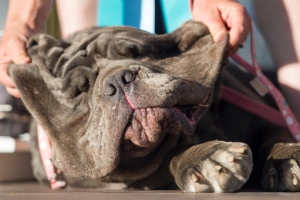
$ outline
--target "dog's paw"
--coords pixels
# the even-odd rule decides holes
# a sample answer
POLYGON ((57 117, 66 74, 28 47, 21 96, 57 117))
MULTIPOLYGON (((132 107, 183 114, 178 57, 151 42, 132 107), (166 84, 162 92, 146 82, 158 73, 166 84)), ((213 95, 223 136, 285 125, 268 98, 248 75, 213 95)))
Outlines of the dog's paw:
POLYGON ((274 146, 269 157, 264 167, 263 177, 262 181, 263 189, 271 191, 300 191, 300 166, 299 168, 300 160, 300 144, 292 143, 285 144, 283 143, 279 143, 274 146))
POLYGON ((213 192, 217 193, 226 192, 232 192, 237 190, 241 188, 242 186, 248 179, 252 169, 252 154, 250 148, 246 144, 240 143, 224 142, 221 146, 211 149, 211 153, 200 162, 199 165, 188 168, 183 174, 182 180, 184 181, 183 187, 182 189, 186 192, 213 192))

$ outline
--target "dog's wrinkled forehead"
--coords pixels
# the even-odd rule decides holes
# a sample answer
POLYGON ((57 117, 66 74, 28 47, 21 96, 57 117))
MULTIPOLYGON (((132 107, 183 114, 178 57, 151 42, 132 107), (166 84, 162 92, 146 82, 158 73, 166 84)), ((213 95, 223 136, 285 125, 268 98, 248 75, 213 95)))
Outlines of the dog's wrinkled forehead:
MULTIPOLYGON (((156 35, 129 27, 114 27, 91 29, 79 32, 74 35, 67 41, 58 40, 46 34, 36 34, 27 43, 28 53, 32 59, 32 63, 25 65, 16 65, 12 64, 9 68, 9 74, 14 81, 24 103, 35 119, 45 130, 51 140, 53 155, 53 160, 59 168, 74 175, 85 175, 97 177, 105 176, 118 166, 121 141, 127 128, 126 137, 141 145, 146 145, 136 135, 140 131, 127 130, 133 114, 137 109, 157 108, 161 114, 159 120, 168 120, 167 115, 171 113, 162 108, 189 106, 183 109, 187 112, 192 111, 192 105, 198 105, 206 101, 212 91, 221 67, 227 43, 228 35, 215 44, 206 26, 198 22, 189 21, 170 34, 156 35), (110 152, 109 156, 100 152, 110 152)), ((192 125, 181 123, 183 132, 192 132, 192 125)), ((167 131, 178 131, 174 124, 167 131)), ((153 136, 160 138, 160 133, 152 132, 153 136)), ((158 130, 154 127, 148 127, 147 131, 158 130)), ((164 124, 156 121, 152 125, 164 124)), ((161 126, 162 130, 167 128, 161 126)))
MULTIPOLYGON (((176 77, 205 84, 202 76, 206 76, 206 71, 210 70, 211 77, 206 77, 206 84, 214 84, 215 74, 210 66, 220 66, 227 40, 225 37, 218 45, 214 44, 207 27, 200 23, 190 21, 185 23, 182 27, 169 34, 159 35, 155 35, 129 27, 115 27, 92 29, 76 33, 66 42, 54 38, 48 35, 40 34, 33 36, 29 41, 27 45, 28 53, 32 59, 32 65, 35 65, 50 90, 60 92, 69 99, 76 97, 83 92, 85 92, 92 87, 99 73, 105 68, 109 66, 115 66, 113 62, 121 60, 125 61, 121 66, 118 62, 118 66, 128 67, 132 65, 140 64, 149 67, 162 73, 167 73, 176 77), (54 78, 60 78, 59 83, 54 84, 54 78), (76 83, 70 79, 76 77, 76 83)), ((19 72, 12 72, 12 77, 19 72)), ((24 69, 18 73, 26 73, 24 69)), ((11 67, 11 72, 17 68, 11 67)), ((31 69, 29 73, 35 71, 31 69)))

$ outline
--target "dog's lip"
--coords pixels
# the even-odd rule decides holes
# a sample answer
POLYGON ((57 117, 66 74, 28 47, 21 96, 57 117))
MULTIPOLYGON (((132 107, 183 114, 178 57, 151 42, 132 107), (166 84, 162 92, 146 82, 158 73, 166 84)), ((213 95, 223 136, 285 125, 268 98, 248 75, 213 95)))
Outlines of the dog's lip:
MULTIPOLYGON (((170 113, 171 117, 173 112, 177 118, 181 123, 182 125, 180 129, 185 134, 190 135, 194 133, 197 122, 202 115, 203 109, 207 109, 209 107, 211 98, 211 92, 198 104, 194 105, 175 105, 171 107, 163 108, 145 108, 135 109, 129 104, 133 111, 134 110, 160 109, 170 113)), ((157 140, 153 141, 149 139, 151 135, 146 131, 144 126, 141 126, 141 131, 139 136, 147 138, 145 141, 139 139, 137 143, 131 140, 131 137, 128 137, 128 129, 132 127, 132 123, 133 122, 129 121, 124 132, 124 136, 123 145, 127 143, 133 145, 129 145, 129 149, 123 149, 124 152, 130 149, 135 152, 134 156, 130 154, 128 156, 138 157, 142 157, 149 154, 156 146, 157 140), (128 138, 126 140, 126 135, 128 138)), ((160 136, 157 135, 159 142, 160 143, 166 135, 162 133, 158 133, 160 136), (163 136, 159 134, 165 135, 163 136)), ((173 134, 178 134, 179 133, 167 132, 173 134)))
POLYGON ((178 105, 173 107, 173 110, 181 115, 188 121, 191 126, 195 125, 196 124, 194 116, 193 116, 200 107, 199 105, 189 105, 181 106, 183 105, 178 105))
POLYGON ((191 126, 194 126, 196 123, 196 118, 198 113, 204 108, 210 107, 209 106, 209 102, 211 99, 211 93, 209 93, 201 102, 201 103, 194 105, 175 105, 172 107, 175 112, 179 113, 184 116, 184 118, 188 121, 191 126))
POLYGON ((124 135, 122 142, 122 146, 121 151, 125 157, 130 158, 136 158, 143 157, 151 153, 164 139, 167 133, 161 130, 165 130, 163 125, 159 123, 160 119, 164 119, 164 114, 171 115, 172 112, 170 108, 141 108, 139 109, 134 109, 135 111, 127 125, 125 130, 124 135), (157 114, 163 117, 161 118, 157 118, 158 121, 151 121, 151 117, 156 118, 157 114), (146 121, 144 118, 137 117, 140 116, 145 117, 146 121), (161 113, 163 115, 160 115, 157 113, 161 113))

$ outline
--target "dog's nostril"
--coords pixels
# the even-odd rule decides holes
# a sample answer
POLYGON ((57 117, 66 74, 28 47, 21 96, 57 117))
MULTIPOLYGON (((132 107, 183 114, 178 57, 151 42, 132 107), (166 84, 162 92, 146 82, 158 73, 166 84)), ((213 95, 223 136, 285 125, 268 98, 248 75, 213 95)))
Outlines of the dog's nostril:
POLYGON ((114 85, 110 84, 106 86, 105 89, 104 94, 107 96, 111 96, 115 94, 117 89, 116 88, 114 85))
POLYGON ((126 71, 124 75, 123 74, 122 79, 123 83, 127 84, 135 80, 135 76, 133 72, 131 71, 126 71))

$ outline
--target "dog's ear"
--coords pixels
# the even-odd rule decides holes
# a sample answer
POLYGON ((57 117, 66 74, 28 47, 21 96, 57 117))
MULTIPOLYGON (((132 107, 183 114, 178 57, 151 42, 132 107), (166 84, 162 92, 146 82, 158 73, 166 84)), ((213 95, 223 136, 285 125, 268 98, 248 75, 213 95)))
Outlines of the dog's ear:
POLYGON ((154 56, 148 58, 148 62, 161 67, 166 70, 165 73, 169 73, 175 77, 199 83, 201 86, 211 88, 215 83, 223 66, 227 63, 226 53, 229 36, 226 32, 220 41, 215 43, 207 27, 200 22, 193 21, 191 20, 186 22, 172 33, 163 35, 153 36, 151 40, 148 40, 148 43, 156 44, 156 51, 153 52, 154 56))
POLYGON ((56 167, 67 173, 77 176, 87 176, 102 177, 115 169, 118 162, 118 143, 111 142, 107 142, 115 139, 115 135, 111 133, 105 135, 108 139, 88 141, 89 139, 97 137, 102 133, 103 125, 99 125, 102 114, 99 102, 101 97, 96 95, 96 98, 90 98, 94 92, 93 88, 99 73, 99 63, 102 58, 98 58, 98 54, 91 50, 91 54, 86 53, 91 40, 97 42, 93 35, 80 42, 73 41, 71 45, 47 35, 40 34, 32 37, 28 42, 27 47, 28 53, 32 60, 32 63, 25 65, 19 65, 11 64, 9 67, 9 75, 15 83, 18 90, 25 105, 37 122, 44 129, 48 136, 52 147, 52 160, 56 167), (93 110, 96 106, 97 111, 91 111, 91 105, 93 100, 97 101, 98 105, 92 106, 93 110), (110 157, 100 151, 102 151, 111 152, 110 157), (87 151, 81 151, 86 148, 90 149, 87 151), (98 152, 93 156, 92 151, 98 152), (93 112, 97 112, 97 114, 93 116, 93 112), (100 164, 99 169, 96 165, 100 164), (98 60, 93 57, 96 56, 98 60))
POLYGON ((28 53, 32 60, 31 64, 16 65, 18 64, 10 64, 8 72, 15 84, 25 105, 40 125, 49 133, 62 129, 61 124, 69 124, 64 120, 76 121, 75 118, 82 118, 85 108, 83 101, 85 96, 93 85, 95 81, 96 72, 91 69, 93 66, 90 59, 85 57, 84 52, 80 51, 74 56, 72 52, 69 54, 65 53, 69 44, 45 34, 38 34, 30 38, 27 44, 28 53), (80 65, 77 70, 66 69, 67 67, 80 65), (76 63, 73 66, 70 62, 76 63))
MULTIPOLYGON (((78 176, 85 174, 87 170, 84 166, 90 166, 93 159, 82 152, 78 144, 81 137, 85 134, 89 116, 90 116, 90 109, 88 105, 89 97, 93 90, 98 71, 97 67, 94 60, 86 55, 86 46, 74 45, 70 48, 69 44, 44 34, 34 35, 28 42, 27 47, 28 53, 32 60, 30 64, 19 65, 13 64, 9 65, 9 74, 16 86, 25 105, 37 122, 44 129, 48 136, 52 147, 52 160, 57 167, 67 173, 71 173, 78 176)), ((108 162, 103 164, 104 172, 105 175, 113 168, 114 162, 108 162)))

